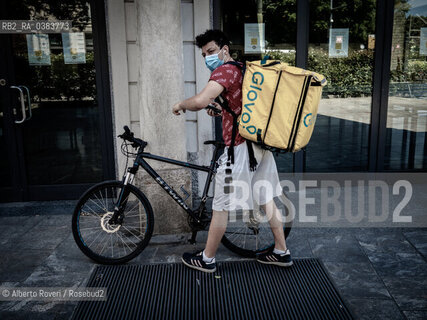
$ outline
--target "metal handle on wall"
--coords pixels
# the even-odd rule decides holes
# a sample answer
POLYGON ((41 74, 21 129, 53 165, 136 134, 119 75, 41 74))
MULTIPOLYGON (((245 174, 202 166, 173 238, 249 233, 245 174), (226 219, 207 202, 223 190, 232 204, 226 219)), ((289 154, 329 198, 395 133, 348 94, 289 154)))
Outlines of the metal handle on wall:
POLYGON ((17 86, 10 86, 11 89, 16 89, 20 91, 20 97, 22 112, 23 116, 22 120, 15 120, 15 123, 19 124, 23 123, 26 119, 25 104, 24 98, 24 94, 21 88, 17 86))
POLYGON ((28 87, 21 85, 22 86, 18 86, 25 89, 27 93, 28 106, 29 112, 29 117, 25 119, 27 120, 27 121, 31 119, 32 117, 32 110, 31 101, 30 92, 28 88, 28 87))

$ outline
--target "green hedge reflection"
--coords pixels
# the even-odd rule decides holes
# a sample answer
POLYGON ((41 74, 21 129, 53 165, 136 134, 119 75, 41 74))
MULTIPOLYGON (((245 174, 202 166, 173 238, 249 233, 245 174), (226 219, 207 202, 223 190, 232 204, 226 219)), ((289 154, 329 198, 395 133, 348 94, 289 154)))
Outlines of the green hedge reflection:
POLYGON ((31 88, 34 101, 53 100, 75 101, 84 100, 96 100, 96 85, 95 78, 94 53, 90 51, 86 53, 86 63, 82 64, 64 64, 64 58, 63 53, 51 54, 51 66, 32 66, 28 64, 28 60, 25 56, 21 56, 19 60, 19 66, 21 74, 27 75, 27 83, 31 88))

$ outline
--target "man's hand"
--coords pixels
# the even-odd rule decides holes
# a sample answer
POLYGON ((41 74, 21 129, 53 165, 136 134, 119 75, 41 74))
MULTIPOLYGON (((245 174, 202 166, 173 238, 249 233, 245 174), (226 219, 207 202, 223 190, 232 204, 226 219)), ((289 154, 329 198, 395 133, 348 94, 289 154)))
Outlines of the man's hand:
POLYGON ((176 115, 180 115, 180 111, 182 110, 185 114, 185 109, 181 107, 180 103, 178 103, 174 105, 172 109, 172 112, 176 115))
POLYGON ((214 102, 209 103, 214 106, 214 107, 220 111, 217 115, 213 110, 209 109, 207 109, 207 114, 211 116, 221 116, 222 114, 222 110, 221 106, 218 103, 214 102))

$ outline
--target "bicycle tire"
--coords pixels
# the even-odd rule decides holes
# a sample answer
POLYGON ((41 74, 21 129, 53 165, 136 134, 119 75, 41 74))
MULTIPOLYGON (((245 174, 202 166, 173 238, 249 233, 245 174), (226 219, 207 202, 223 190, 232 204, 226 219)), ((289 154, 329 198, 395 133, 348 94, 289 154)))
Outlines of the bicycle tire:
MULTIPOLYGON (((221 240, 221 241, 224 246, 231 251, 243 257, 250 258, 255 258, 257 254, 269 251, 274 249, 274 240, 268 245, 266 245, 256 250, 248 249, 243 247, 236 242, 231 240, 227 235, 227 230, 221 240)), ((285 241, 289 235, 292 228, 292 219, 290 222, 286 222, 284 227, 284 231, 285 241)))
MULTIPOLYGON (((80 250, 88 257, 98 263, 103 264, 122 264, 127 262, 134 258, 142 252, 148 244, 152 235, 154 227, 154 217, 152 208, 150 202, 142 192, 133 185, 128 184, 129 192, 134 195, 137 200, 141 203, 145 213, 146 219, 146 225, 144 237, 129 254, 117 258, 105 256, 106 255, 99 254, 90 249, 83 238, 80 227, 80 220, 82 208, 87 204, 93 195, 99 195, 99 190, 105 190, 123 187, 123 182, 112 180, 110 181, 105 181, 95 185, 87 190, 80 198, 74 210, 72 220, 72 230, 74 239, 80 250)), ((104 226, 107 224, 101 219, 101 228, 107 233, 104 226)), ((108 202, 103 215, 111 214, 108 210, 108 202)), ((114 251, 114 244, 112 245, 112 251, 114 251)), ((122 240, 124 245, 125 243, 128 248, 130 247, 122 240)), ((138 203, 138 212, 140 208, 138 203)), ((105 197, 108 198, 107 192, 105 197)), ((130 230, 130 234, 134 235, 130 230)), ((116 238, 120 238, 118 234, 116 238)), ((116 230, 119 232, 120 228, 116 230)), ((100 217, 99 215, 95 219, 100 217)), ((110 231, 109 233, 115 233, 110 231)))

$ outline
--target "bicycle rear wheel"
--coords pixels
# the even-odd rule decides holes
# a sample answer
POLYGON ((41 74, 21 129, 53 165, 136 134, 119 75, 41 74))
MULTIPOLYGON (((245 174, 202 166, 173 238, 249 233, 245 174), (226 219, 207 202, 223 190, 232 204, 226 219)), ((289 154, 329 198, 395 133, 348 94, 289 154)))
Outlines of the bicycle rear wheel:
MULTIPOLYGON (((229 212, 229 220, 226 231, 221 241, 225 247, 235 253, 244 257, 253 258, 258 254, 270 250, 274 249, 274 238, 267 218, 262 211, 256 210, 255 211, 237 212, 229 212)), ((284 224, 284 231, 285 239, 288 237, 292 226, 292 220, 284 224)))
POLYGON ((117 264, 124 263, 132 259, 142 252, 147 245, 152 235, 154 224, 154 220, 152 208, 148 200, 142 192, 132 185, 127 185, 128 194, 123 203, 123 220, 116 224, 111 224, 110 220, 118 206, 118 199, 124 184, 120 181, 107 181, 96 185, 89 189, 80 199, 74 211, 72 221, 72 229, 74 238, 78 246, 84 254, 96 262, 104 264, 117 264))

